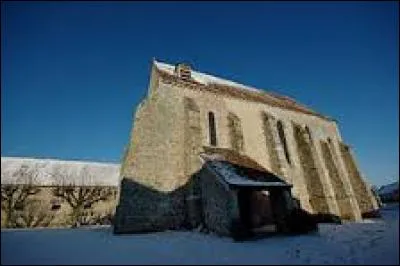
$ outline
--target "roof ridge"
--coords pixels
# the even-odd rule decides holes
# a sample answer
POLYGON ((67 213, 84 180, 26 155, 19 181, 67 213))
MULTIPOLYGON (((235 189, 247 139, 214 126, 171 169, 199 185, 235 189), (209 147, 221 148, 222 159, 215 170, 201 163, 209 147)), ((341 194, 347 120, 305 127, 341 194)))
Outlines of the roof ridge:
MULTIPOLYGON (((197 80, 199 77, 192 77, 192 79, 183 81, 183 80, 168 71, 172 71, 173 66, 165 63, 160 62, 166 66, 162 67, 157 61, 156 67, 157 71, 163 75, 167 75, 171 83, 175 83, 179 85, 186 86, 193 89, 192 87, 200 86, 204 89, 208 89, 218 93, 226 93, 233 97, 246 99, 245 96, 249 96, 247 100, 262 102, 274 106, 311 115, 317 116, 326 120, 332 121, 333 119, 327 116, 323 115, 287 96, 280 95, 276 93, 254 88, 250 89, 245 89, 250 87, 238 83, 209 75, 215 79, 202 82, 197 80), (218 90, 218 86, 219 88, 226 87, 224 92, 218 90), (225 84, 217 81, 226 81, 225 84)), ((200 72, 191 71, 203 75, 207 75, 200 72)))
MULTIPOLYGON (((215 81, 222 81, 233 84, 237 85, 240 87, 246 88, 248 90, 253 91, 257 91, 259 92, 263 90, 256 88, 255 87, 243 84, 240 82, 226 78, 217 76, 209 73, 196 70, 192 69, 192 73, 199 74, 197 75, 207 76, 215 81)), ((171 68, 174 68, 174 66, 168 63, 163 62, 159 61, 154 61, 155 64, 162 64, 167 66, 171 68)), ((214 82, 209 82, 207 85, 214 82)))

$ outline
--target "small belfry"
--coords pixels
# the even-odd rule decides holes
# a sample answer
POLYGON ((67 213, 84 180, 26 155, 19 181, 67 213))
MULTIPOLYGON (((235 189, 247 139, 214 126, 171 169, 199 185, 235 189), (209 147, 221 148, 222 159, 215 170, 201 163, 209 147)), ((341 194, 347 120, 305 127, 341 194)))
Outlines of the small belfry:
POLYGON ((186 81, 190 80, 191 76, 191 66, 190 68, 189 64, 184 63, 180 63, 175 66, 175 74, 182 80, 186 80, 186 81))
POLYGON ((331 215, 343 220, 358 220, 379 208, 367 182, 362 177, 353 153, 341 137, 336 120, 321 114, 290 98, 196 71, 193 66, 183 63, 173 65, 153 60, 147 97, 137 107, 128 147, 121 163, 119 199, 114 224, 114 233, 128 233, 187 228, 202 228, 223 235, 231 235, 238 231, 253 232, 267 227, 279 231, 288 231, 288 225, 285 220, 295 207, 316 215, 331 215))

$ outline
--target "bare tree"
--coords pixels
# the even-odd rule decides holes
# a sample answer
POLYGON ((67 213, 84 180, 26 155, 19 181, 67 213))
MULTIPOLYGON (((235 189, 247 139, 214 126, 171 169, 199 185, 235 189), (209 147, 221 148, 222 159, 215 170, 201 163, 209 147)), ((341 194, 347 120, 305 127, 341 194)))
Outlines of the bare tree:
MULTIPOLYGON (((35 168, 30 167, 26 165, 21 165, 17 170, 11 173, 12 177, 12 183, 8 184, 1 185, 1 207, 5 213, 5 227, 15 227, 18 216, 18 212, 24 209, 32 195, 38 194, 41 190, 34 183, 37 177, 38 173, 35 168)), ((2 179, 4 178, 7 173, 2 173, 2 179)))
POLYGON ((85 167, 80 174, 80 178, 77 179, 75 175, 61 169, 56 170, 55 177, 58 181, 59 185, 53 188, 53 195, 64 199, 72 209, 70 224, 74 227, 78 226, 82 224, 87 224, 93 214, 91 215, 86 209, 91 208, 94 203, 101 201, 105 201, 115 194, 115 193, 112 187, 106 187, 96 186, 93 182, 94 178, 89 169, 85 167))
POLYGON ((113 211, 114 210, 110 209, 100 213, 96 213, 92 210, 83 210, 81 214, 77 217, 76 224, 83 225, 108 225, 112 224, 113 220, 113 211))
POLYGON ((38 200, 30 200, 25 206, 23 210, 17 212, 17 217, 15 223, 15 227, 23 228, 36 227, 48 227, 51 222, 54 218, 54 213, 49 212, 50 208, 50 204, 44 204, 38 200))

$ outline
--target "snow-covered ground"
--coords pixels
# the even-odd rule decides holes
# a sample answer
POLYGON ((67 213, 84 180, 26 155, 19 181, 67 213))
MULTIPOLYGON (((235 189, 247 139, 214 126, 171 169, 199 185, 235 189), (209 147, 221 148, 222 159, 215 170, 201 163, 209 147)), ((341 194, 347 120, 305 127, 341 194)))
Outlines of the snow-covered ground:
POLYGON ((342 225, 322 224, 318 233, 299 236, 277 236, 245 242, 234 242, 229 238, 221 238, 211 235, 189 232, 165 232, 135 235, 113 235, 109 227, 86 229, 50 229, 28 230, 1 230, 1 264, 132 264, 374 264, 378 265, 387 264, 399 264, 399 204, 386 206, 382 212, 384 219, 374 219, 366 220, 362 223, 347 223, 342 225))

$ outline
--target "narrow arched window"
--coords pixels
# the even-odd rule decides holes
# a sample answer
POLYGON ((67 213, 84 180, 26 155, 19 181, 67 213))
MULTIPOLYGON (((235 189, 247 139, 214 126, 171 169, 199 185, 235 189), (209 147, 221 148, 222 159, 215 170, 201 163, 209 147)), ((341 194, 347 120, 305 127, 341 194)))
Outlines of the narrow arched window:
POLYGON ((331 138, 328 137, 327 140, 329 148, 330 149, 333 154, 335 151, 334 145, 331 139, 331 138))
POLYGON ((312 141, 312 137, 311 132, 308 126, 305 126, 305 129, 308 136, 310 143, 312 141))
POLYGON ((215 121, 215 117, 213 112, 209 112, 208 114, 209 124, 209 132, 210 144, 211 146, 215 146, 217 145, 216 130, 215 121))
POLYGON ((282 122, 279 120, 277 123, 277 127, 280 140, 282 145, 284 149, 285 156, 288 163, 291 164, 291 162, 288 149, 285 135, 282 122))

